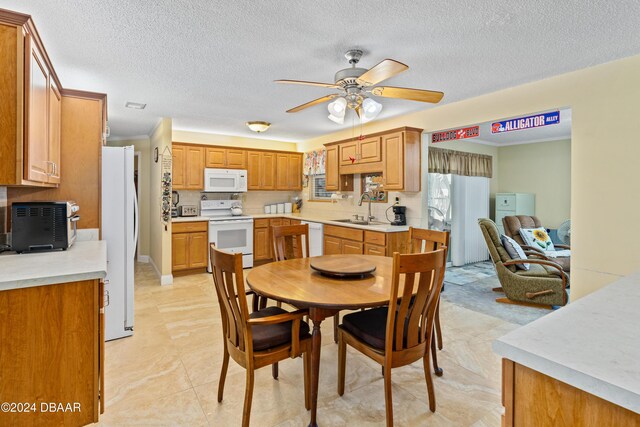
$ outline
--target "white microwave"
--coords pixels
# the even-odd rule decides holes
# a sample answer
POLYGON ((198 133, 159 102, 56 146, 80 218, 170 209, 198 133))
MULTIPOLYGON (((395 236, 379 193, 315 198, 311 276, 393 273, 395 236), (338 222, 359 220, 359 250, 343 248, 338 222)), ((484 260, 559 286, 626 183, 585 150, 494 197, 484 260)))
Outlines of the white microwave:
POLYGON ((245 170, 206 168, 204 170, 204 192, 221 192, 228 193, 247 192, 247 171, 245 170))

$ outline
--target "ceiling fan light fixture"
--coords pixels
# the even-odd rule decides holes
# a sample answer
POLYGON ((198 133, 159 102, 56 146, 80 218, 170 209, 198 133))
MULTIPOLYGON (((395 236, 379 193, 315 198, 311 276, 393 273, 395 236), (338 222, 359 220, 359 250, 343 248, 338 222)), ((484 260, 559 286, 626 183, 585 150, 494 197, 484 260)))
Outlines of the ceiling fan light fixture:
POLYGON ((252 132, 261 133, 266 131, 271 125, 271 123, 263 121, 248 121, 250 122, 246 122, 246 124, 252 132))
POLYGON ((332 115, 334 114, 330 114, 329 113, 328 118, 334 122, 339 124, 343 124, 344 122, 344 112, 343 115, 341 117, 337 116, 332 115))
POLYGON ((382 104, 381 104, 370 98, 366 98, 362 104, 362 108, 363 112, 361 116, 361 122, 365 123, 376 118, 382 109, 382 104))
POLYGON ((347 100, 342 97, 338 97, 336 100, 328 104, 328 109, 330 116, 334 116, 336 118, 344 118, 346 111, 347 104, 347 100))

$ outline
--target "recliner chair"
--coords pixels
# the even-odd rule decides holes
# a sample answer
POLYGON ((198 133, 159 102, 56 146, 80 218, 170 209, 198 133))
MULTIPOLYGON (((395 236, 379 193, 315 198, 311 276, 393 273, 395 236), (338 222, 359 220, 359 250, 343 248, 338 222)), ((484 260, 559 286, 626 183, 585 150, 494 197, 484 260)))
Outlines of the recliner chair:
POLYGON ((548 260, 540 258, 540 254, 536 251, 525 251, 526 255, 535 258, 519 259, 512 259, 502 244, 496 224, 488 218, 480 218, 478 222, 490 253, 501 287, 493 290, 504 292, 507 298, 497 298, 496 302, 543 306, 547 308, 551 306, 564 306, 567 302, 567 294, 566 290, 569 284, 569 277, 558 264, 548 260), (516 264, 529 263, 531 268, 527 270, 516 269, 516 264))
MULTIPOLYGON (((538 248, 527 246, 524 242, 519 232, 520 228, 535 228, 544 227, 536 216, 518 215, 516 216, 506 216, 502 218, 505 235, 512 238, 526 250, 533 250, 539 252, 543 258, 556 263, 560 265, 565 272, 570 272, 570 257, 555 257, 557 258, 548 257, 538 248)), ((562 249, 570 249, 570 245, 554 244, 554 247, 562 249)))

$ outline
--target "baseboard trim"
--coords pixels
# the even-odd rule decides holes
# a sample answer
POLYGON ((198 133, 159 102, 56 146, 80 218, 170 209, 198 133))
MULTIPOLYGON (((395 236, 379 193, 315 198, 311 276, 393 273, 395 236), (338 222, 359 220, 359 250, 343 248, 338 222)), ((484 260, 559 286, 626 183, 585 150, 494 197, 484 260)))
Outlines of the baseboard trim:
POLYGON ((138 255, 137 257, 137 261, 143 263, 148 263, 150 262, 150 258, 149 255, 138 255))
POLYGON ((166 275, 161 275, 160 271, 153 260, 153 258, 149 257, 149 262, 160 279, 160 282, 162 286, 167 285, 172 285, 173 283, 173 276, 172 274, 166 275))

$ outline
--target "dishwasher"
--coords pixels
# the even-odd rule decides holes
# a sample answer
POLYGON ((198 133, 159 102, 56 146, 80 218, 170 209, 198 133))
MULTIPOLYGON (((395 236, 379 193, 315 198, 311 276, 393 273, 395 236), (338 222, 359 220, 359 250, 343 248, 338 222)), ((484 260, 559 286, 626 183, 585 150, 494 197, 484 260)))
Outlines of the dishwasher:
POLYGON ((301 220, 301 224, 308 224, 309 230, 309 257, 319 256, 323 255, 323 224, 314 222, 302 221, 301 220))

